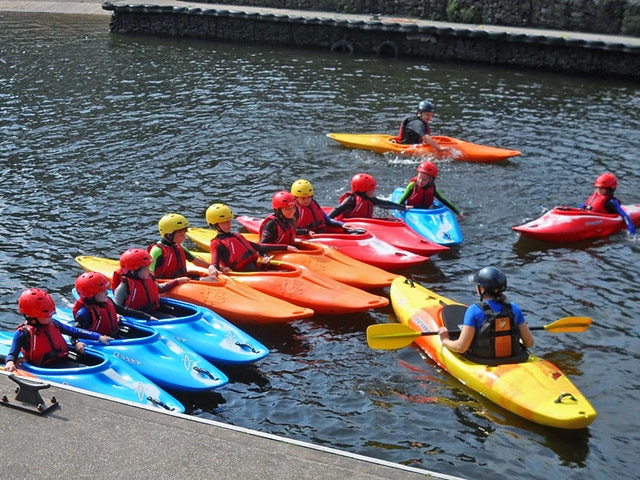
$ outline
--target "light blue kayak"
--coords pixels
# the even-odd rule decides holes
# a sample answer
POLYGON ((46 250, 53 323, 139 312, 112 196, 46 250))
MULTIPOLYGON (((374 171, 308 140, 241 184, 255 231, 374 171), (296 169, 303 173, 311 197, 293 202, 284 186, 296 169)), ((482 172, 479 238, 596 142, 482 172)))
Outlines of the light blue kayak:
MULTIPOLYGON (((270 351, 265 346, 217 314, 206 308, 173 299, 161 298, 161 308, 177 316, 153 321, 149 321, 126 317, 122 317, 123 325, 144 326, 154 329, 162 335, 176 340, 180 344, 197 353, 215 365, 241 365, 255 362, 267 356, 270 351)), ((74 288, 73 293, 77 299, 77 293, 74 288)))
MULTIPOLYGON (((85 351, 98 351, 109 357, 125 362, 130 366, 161 387, 171 390, 190 392, 201 392, 220 387, 229 382, 226 375, 201 356, 171 337, 167 337, 148 327, 131 325, 122 327, 119 337, 105 345, 97 341, 81 340, 86 346, 85 351)), ((74 322, 71 309, 58 307, 55 319, 72 326, 74 322)))
MULTIPOLYGON (((101 353, 93 351, 76 358, 74 351, 70 355, 68 361, 69 367, 55 368, 38 367, 25 362, 19 363, 19 368, 35 376, 44 381, 68 385, 81 389, 138 404, 181 413, 185 411, 184 406, 175 398, 125 363, 120 361, 113 361, 101 353)), ((4 358, 9 352, 13 338, 13 332, 0 331, 0 355, 4 364, 4 358)))
MULTIPOLYGON (((446 246, 452 246, 460 244, 463 239, 461 231, 458 222, 454 213, 438 201, 434 200, 432 208, 426 209, 419 209, 415 208, 405 211, 393 210, 394 216, 403 220, 413 230, 425 238, 433 242, 446 246)), ((405 190, 404 188, 396 188, 392 195, 391 200, 397 202, 402 196, 405 190)))

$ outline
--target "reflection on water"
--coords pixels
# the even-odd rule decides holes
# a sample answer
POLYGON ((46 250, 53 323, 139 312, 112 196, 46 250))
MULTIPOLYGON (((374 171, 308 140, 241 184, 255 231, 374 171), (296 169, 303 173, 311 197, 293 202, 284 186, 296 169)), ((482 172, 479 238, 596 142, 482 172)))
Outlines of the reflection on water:
POLYGON ((302 177, 311 180, 320 204, 334 206, 355 172, 369 172, 378 179, 379 195, 385 197, 412 177, 419 160, 345 149, 326 138, 326 132, 396 132, 401 119, 427 96, 437 104, 432 131, 475 142, 522 150, 522 156, 496 166, 439 160, 438 187, 466 214, 461 226, 465 240, 461 246, 405 273, 443 295, 467 304, 477 300, 468 276, 484 265, 500 265, 509 277, 509 297, 520 305, 531 325, 542 325, 566 316, 592 316, 594 325, 581 334, 536 333, 535 353, 558 364, 593 404, 600 415, 587 431, 566 433, 528 423, 472 392, 410 347, 396 351, 370 351, 364 337, 370 323, 396 321, 391 306, 369 314, 318 318, 283 326, 247 329, 270 349, 271 354, 252 369, 233 371, 231 384, 215 394, 184 400, 195 414, 249 428, 471 478, 605 478, 614 468, 618 478, 634 478, 640 464, 629 452, 638 442, 639 419, 630 414, 640 401, 636 376, 640 343, 636 327, 640 301, 639 245, 624 235, 568 246, 535 245, 519 240, 510 228, 556 205, 577 205, 589 196, 595 176, 608 169, 619 177, 618 196, 626 203, 637 203, 640 92, 636 83, 448 63, 340 55, 265 47, 108 35, 105 19, 23 15, 0 16, 0 214, 0 278, 0 326, 12 330, 21 320, 15 309, 19 290, 28 286, 48 287, 58 302, 68 298, 79 269, 72 258, 79 254, 117 257, 124 249, 157 241, 157 220, 169 211, 183 213, 194 226, 205 226, 204 212, 212 202, 228 202, 237 214, 267 215, 272 194, 302 177))

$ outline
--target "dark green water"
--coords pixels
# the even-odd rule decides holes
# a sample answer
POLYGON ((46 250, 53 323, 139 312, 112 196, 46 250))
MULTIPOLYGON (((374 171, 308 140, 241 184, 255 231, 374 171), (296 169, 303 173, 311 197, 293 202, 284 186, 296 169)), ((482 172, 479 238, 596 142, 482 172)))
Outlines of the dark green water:
POLYGON ((423 98, 431 98, 438 106, 432 130, 470 141, 522 150, 523 156, 498 165, 440 161, 439 188, 465 212, 462 248, 406 273, 441 294, 465 303, 475 301, 467 276, 484 265, 497 264, 508 273, 511 299, 519 303, 532 326, 570 315, 592 316, 595 324, 583 334, 538 334, 534 352, 560 366, 594 405, 600 417, 585 431, 564 432, 531 424, 490 403, 437 368, 412 347, 394 352, 370 351, 364 333, 371 323, 394 321, 393 309, 345 317, 319 317, 285 326, 249 330, 271 349, 272 355, 253 368, 229 372, 233 381, 216 395, 184 400, 196 415, 348 451, 470 478, 605 478, 637 478, 640 421, 635 413, 640 398, 638 321, 640 306, 638 244, 625 235, 561 248, 520 241, 510 228, 555 205, 578 205, 591 193, 593 178, 608 168, 619 176, 618 196, 626 203, 639 203, 640 91, 637 84, 594 78, 423 61, 382 59, 263 47, 109 35, 106 18, 5 14, 0 16, 0 308, 2 329, 13 329, 20 321, 15 302, 22 288, 36 285, 50 290, 58 302, 70 301, 72 283, 80 271, 72 258, 81 254, 115 257, 126 248, 155 242, 157 220, 167 212, 182 212, 195 226, 205 226, 204 211, 212 202, 228 202, 238 214, 267 214, 271 195, 301 177, 312 180, 321 204, 335 204, 353 174, 364 170, 379 179, 379 194, 387 196, 411 177, 418 161, 344 149, 326 138, 326 132, 396 132, 399 121, 423 98))

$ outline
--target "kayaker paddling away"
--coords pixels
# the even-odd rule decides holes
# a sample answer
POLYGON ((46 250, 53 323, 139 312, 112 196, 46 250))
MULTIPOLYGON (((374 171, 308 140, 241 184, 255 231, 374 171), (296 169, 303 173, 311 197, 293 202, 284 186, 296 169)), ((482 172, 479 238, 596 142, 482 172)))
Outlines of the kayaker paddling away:
POLYGON ((505 293, 507 286, 507 279, 505 274, 499 269, 495 267, 484 267, 473 276, 476 284, 476 292, 479 296, 480 302, 469 306, 465 311, 462 327, 458 338, 454 340, 450 337, 447 326, 440 327, 438 331, 443 346, 455 352, 462 353, 479 363, 483 363, 483 359, 517 359, 523 356, 525 361, 528 356, 525 349, 533 347, 534 339, 526 323, 521 310, 517 304, 508 302, 505 293))
POLYGON ((490 267, 478 271, 474 278, 481 303, 468 307, 438 294, 408 279, 400 277, 391 282, 390 294, 393 307, 400 324, 380 324, 368 326, 366 339, 372 349, 398 349, 415 342, 434 362, 465 385, 515 414, 539 424, 566 429, 581 429, 592 423, 597 415, 590 403, 573 383, 553 364, 530 353, 527 349, 533 346, 532 330, 543 330, 554 333, 583 332, 591 325, 591 319, 586 317, 566 317, 549 324, 525 329, 522 314, 517 305, 507 302, 503 295, 506 288, 506 277, 498 268, 490 267))

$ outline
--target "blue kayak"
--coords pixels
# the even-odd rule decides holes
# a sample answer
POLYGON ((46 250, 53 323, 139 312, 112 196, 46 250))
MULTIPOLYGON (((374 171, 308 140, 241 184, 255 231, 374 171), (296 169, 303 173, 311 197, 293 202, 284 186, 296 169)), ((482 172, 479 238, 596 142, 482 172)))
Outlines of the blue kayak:
MULTIPOLYGON (((461 231, 455 214, 438 201, 434 200, 432 208, 426 209, 419 209, 415 208, 405 211, 393 210, 394 216, 403 220, 413 230, 428 240, 446 246, 452 246, 460 244, 463 239, 461 231)), ((402 196, 405 190, 404 188, 396 188, 392 195, 391 200, 397 202, 402 196)))
MULTIPOLYGON (((171 337, 167 337, 146 326, 126 326, 121 327, 120 336, 105 345, 97 341, 81 340, 86 346, 85 350, 102 352, 106 356, 126 362, 130 366, 161 387, 173 390, 189 392, 198 392, 210 390, 229 383, 226 375, 201 356, 177 341, 171 337)), ((74 322, 72 310, 58 307, 55 319, 72 326, 74 322)))
MULTIPOLYGON (((173 299, 161 298, 161 310, 172 313, 175 317, 159 319, 155 321, 149 321, 122 316, 122 325, 145 326, 153 329, 162 335, 176 340, 181 344, 200 355, 215 365, 243 365, 257 361, 268 355, 269 349, 240 329, 209 309, 173 299)), ((77 292, 73 288, 73 294, 77 299, 77 292)))
MULTIPOLYGON (((65 366, 52 368, 34 366, 26 362, 19 362, 19 368, 35 376, 44 381, 68 385, 85 390, 137 404, 163 409, 175 412, 184 413, 184 406, 176 399, 144 376, 121 361, 113 361, 101 353, 92 351, 80 356, 71 351, 65 366)), ((0 331, 0 356, 5 357, 9 352, 13 338, 13 332, 0 331)))

